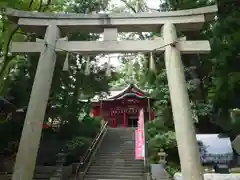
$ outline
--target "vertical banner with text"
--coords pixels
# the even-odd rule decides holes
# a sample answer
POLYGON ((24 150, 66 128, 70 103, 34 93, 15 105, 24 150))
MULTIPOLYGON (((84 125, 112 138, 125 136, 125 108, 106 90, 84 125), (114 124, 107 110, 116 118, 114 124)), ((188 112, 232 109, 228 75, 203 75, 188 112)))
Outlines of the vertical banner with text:
POLYGON ((135 132, 135 159, 139 159, 143 160, 145 155, 145 138, 144 121, 144 113, 142 108, 139 112, 138 125, 138 127, 136 131, 135 132))

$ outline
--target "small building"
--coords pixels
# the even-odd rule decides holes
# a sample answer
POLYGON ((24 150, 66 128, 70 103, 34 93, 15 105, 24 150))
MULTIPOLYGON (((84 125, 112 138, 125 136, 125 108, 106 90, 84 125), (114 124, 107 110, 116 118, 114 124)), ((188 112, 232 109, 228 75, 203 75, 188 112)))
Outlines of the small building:
POLYGON ((94 117, 100 116, 106 121, 108 122, 109 126, 114 127, 136 127, 137 125, 139 110, 142 109, 144 110, 144 117, 145 121, 152 120, 154 119, 154 114, 152 109, 153 99, 150 98, 148 93, 143 91, 134 84, 130 84, 124 88, 119 88, 111 89, 108 94, 103 97, 97 96, 91 99, 92 105, 92 113, 94 117))

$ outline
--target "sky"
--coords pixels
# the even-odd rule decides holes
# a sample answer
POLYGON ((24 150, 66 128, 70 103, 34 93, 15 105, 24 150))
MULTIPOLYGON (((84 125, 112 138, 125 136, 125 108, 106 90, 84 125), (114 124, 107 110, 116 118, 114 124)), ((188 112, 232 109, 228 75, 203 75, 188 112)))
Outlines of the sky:
MULTIPOLYGON (((158 5, 159 7, 160 1, 161 0, 146 0, 147 4, 148 7, 150 8, 157 9, 158 5)), ((114 57, 110 58, 110 64, 115 67, 119 67, 121 63, 117 58, 116 56, 118 55, 116 54, 111 55, 114 57)), ((118 6, 125 5, 120 1, 122 0, 111 0, 111 3, 116 5, 118 6)), ((101 58, 99 63, 102 64, 106 63, 107 61, 108 63, 108 58, 101 58)))
MULTIPOLYGON (((160 2, 160 0, 146 0, 148 7, 153 8, 157 9, 155 8, 159 6, 158 5, 160 2)), ((111 3, 116 4, 120 4, 118 5, 122 4, 121 1, 122 0, 111 0, 111 3)))

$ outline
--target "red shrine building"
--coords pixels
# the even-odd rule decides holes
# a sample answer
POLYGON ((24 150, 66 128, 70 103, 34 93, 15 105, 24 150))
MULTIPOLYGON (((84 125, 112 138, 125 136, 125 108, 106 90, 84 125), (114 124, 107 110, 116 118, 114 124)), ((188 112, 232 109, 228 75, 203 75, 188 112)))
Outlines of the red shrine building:
POLYGON ((106 121, 107 121, 109 126, 114 127, 136 127, 137 125, 139 110, 142 109, 144 110, 144 116, 145 122, 149 120, 154 120, 154 114, 152 108, 151 109, 153 100, 149 97, 148 93, 145 92, 132 83, 126 87, 121 89, 111 89, 108 95, 101 99, 97 96, 92 99, 92 113, 94 117, 102 117, 106 121))

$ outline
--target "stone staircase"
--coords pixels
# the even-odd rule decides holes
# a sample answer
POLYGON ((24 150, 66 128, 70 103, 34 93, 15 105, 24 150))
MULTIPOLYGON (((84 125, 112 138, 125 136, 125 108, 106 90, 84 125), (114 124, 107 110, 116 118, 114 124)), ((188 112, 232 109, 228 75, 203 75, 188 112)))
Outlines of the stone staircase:
POLYGON ((109 179, 114 180, 144 180, 144 162, 141 160, 135 160, 135 128, 108 128, 107 132, 100 147, 95 156, 85 176, 84 180, 105 180, 109 179))

